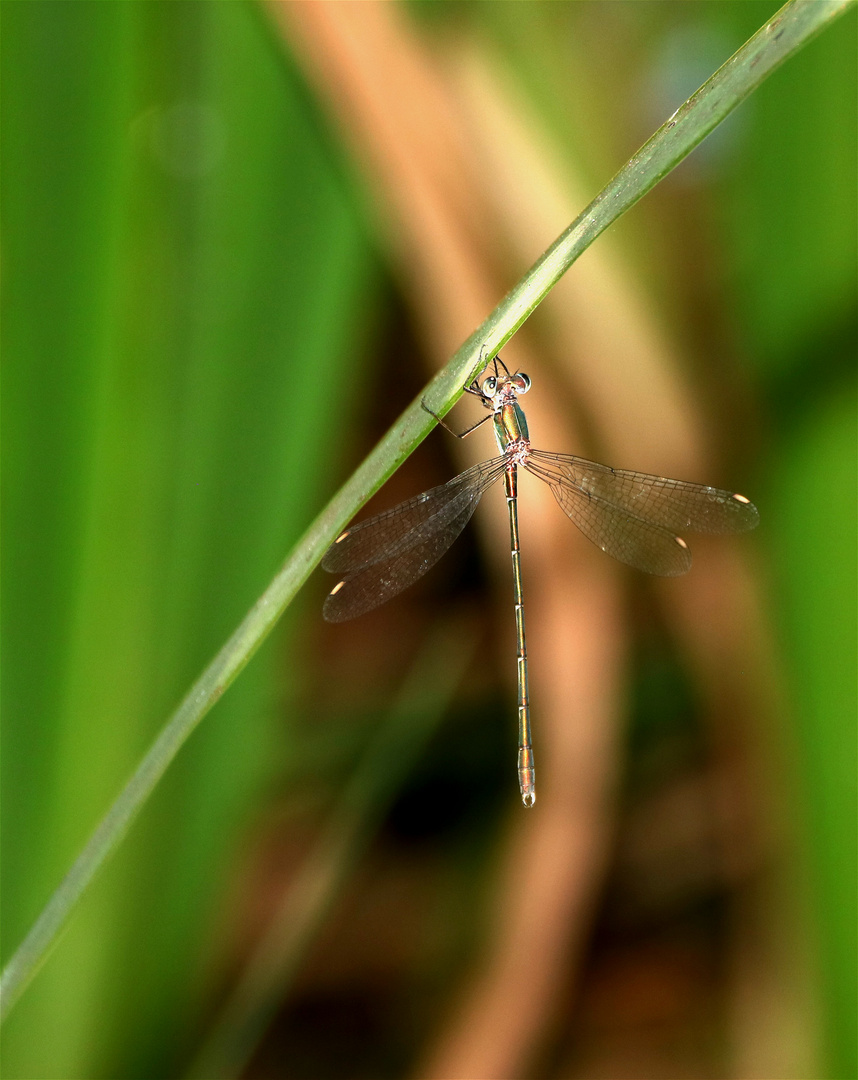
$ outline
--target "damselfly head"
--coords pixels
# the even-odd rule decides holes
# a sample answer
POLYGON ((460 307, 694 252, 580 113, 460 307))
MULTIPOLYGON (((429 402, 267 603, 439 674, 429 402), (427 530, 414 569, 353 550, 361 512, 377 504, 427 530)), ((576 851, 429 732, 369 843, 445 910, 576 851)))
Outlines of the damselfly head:
POLYGON ((480 391, 484 399, 496 400, 500 394, 507 397, 526 393, 531 388, 531 381, 528 375, 522 372, 511 374, 490 375, 482 383, 480 391))

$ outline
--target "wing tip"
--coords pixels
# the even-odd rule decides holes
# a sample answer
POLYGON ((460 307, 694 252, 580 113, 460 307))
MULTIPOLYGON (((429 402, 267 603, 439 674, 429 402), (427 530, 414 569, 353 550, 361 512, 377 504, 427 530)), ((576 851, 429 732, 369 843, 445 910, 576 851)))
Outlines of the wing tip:
POLYGON ((760 520, 759 512, 756 506, 746 497, 739 493, 734 493, 731 498, 738 506, 742 515, 742 529, 747 530, 756 528, 760 520))

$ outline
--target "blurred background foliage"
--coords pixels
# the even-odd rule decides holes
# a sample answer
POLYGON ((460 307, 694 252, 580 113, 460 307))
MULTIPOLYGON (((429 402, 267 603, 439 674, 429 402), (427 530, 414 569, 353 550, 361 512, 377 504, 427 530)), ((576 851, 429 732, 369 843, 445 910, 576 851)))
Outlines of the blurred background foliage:
MULTIPOLYGON (((2 948, 8 959, 162 723, 341 480, 443 359, 444 332, 417 311, 383 192, 311 74, 306 34, 253 3, 38 2, 2 5, 2 531, 2 948)), ((769 710, 743 743, 714 749, 700 687, 643 585, 624 585, 629 655, 609 817, 578 923, 559 932, 555 952, 571 959, 543 980, 551 1008, 516 1050, 511 1076, 855 1077, 856 755, 856 17, 853 9, 786 65, 611 233, 649 316, 673 342, 717 446, 715 483, 734 483, 762 509, 750 570, 763 599, 755 671, 769 710), (778 956, 762 943, 770 926, 792 930, 778 956), (727 761, 727 795, 705 796, 727 761), (746 850, 748 819, 764 837, 746 850)), ((476 542, 464 538, 450 564, 382 615, 337 631, 320 624, 325 583, 317 578, 183 752, 4 1029, 3 1072, 8 1078, 185 1076, 208 1039, 208 1069, 222 1037, 246 1076, 318 1077, 432 1075, 455 1004, 480 1001, 468 991, 511 889, 499 869, 521 813, 513 772, 509 582, 484 567, 476 542), (289 958, 245 1010, 218 1012, 284 897, 289 958), (304 908, 287 906, 303 882, 304 908)), ((759 3, 416 3, 381 7, 456 93, 455 65, 465 52, 492 64, 519 96, 559 176, 577 175, 575 214, 655 128, 776 9, 759 3)), ((436 434, 380 496, 379 508, 453 474, 451 442, 436 434)), ((505 273, 483 316, 530 263, 508 245, 498 257, 505 273)), ((555 236, 534 234, 533 257, 555 236)))

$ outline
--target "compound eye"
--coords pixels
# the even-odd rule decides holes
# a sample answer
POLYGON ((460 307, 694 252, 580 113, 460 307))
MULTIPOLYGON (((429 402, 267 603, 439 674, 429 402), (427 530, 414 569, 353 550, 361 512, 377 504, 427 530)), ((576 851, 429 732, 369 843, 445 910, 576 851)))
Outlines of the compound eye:
POLYGON ((495 394, 497 389, 497 378, 494 376, 489 376, 484 381, 481 387, 481 390, 484 395, 491 396, 495 394))
POLYGON ((528 375, 522 372, 518 372, 512 379, 512 383, 517 393, 522 394, 526 393, 531 388, 531 381, 528 375))

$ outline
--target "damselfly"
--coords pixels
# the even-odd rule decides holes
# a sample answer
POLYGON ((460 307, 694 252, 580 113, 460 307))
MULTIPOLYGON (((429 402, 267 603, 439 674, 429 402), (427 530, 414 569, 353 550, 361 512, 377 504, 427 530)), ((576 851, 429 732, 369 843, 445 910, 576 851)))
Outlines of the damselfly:
POLYGON ((494 374, 465 388, 480 399, 491 414, 463 434, 467 435, 484 421, 492 418, 500 455, 470 468, 453 479, 344 531, 323 557, 322 567, 341 578, 325 600, 323 615, 329 622, 343 622, 377 607, 416 581, 440 559, 467 524, 484 492, 503 476, 509 514, 518 660, 518 774, 523 804, 529 807, 535 802, 535 778, 531 731, 517 505, 517 470, 519 465, 548 484, 560 506, 587 538, 618 561, 651 574, 674 577, 690 570, 692 553, 678 532, 727 533, 749 530, 758 525, 758 511, 745 496, 707 486, 604 466, 573 455, 544 452, 531 448, 526 419, 517 399, 531 388, 530 378, 521 372, 511 374, 498 356, 494 361, 494 374))

